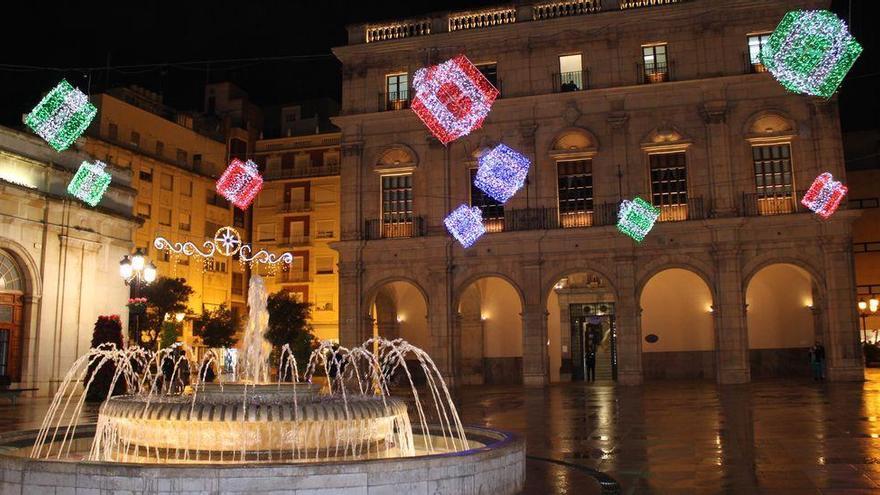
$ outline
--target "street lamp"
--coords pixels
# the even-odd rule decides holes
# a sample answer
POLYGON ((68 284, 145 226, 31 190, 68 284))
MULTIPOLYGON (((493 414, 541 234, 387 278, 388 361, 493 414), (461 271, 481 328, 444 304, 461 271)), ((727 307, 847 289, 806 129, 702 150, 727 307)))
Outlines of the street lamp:
MULTIPOLYGON (((155 281, 158 272, 156 266, 151 262, 147 262, 145 255, 142 249, 138 248, 132 256, 125 255, 119 263, 119 272, 124 281, 127 286, 131 287, 132 296, 137 298, 140 288, 155 281)), ((139 325, 140 313, 135 313, 135 324, 133 330, 130 320, 129 329, 129 341, 141 344, 139 325)))
POLYGON ((867 318, 877 313, 878 309, 880 309, 880 300, 872 296, 868 301, 861 299, 858 302, 858 307, 862 322, 863 340, 867 344, 867 318))

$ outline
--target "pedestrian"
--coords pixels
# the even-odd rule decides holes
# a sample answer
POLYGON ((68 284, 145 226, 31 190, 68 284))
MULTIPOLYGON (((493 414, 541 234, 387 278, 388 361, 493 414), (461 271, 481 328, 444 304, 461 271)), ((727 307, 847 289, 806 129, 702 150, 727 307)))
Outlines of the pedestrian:
POLYGON ((810 349, 810 361, 813 377, 815 381, 824 380, 825 376, 824 374, 825 352, 824 346, 817 340, 814 345, 810 349))
POLYGON ((587 380, 590 382, 595 382, 595 373, 596 357, 595 346, 591 344, 588 348, 586 360, 587 376, 587 380))

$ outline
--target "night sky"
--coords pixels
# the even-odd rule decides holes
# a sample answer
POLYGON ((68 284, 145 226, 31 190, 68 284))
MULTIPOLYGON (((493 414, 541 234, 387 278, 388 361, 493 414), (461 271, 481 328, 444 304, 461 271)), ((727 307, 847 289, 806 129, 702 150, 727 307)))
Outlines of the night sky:
MULTIPOLYGON (((201 109, 204 83, 231 80, 246 90, 258 105, 272 105, 323 96, 340 99, 340 65, 330 53, 331 47, 347 43, 346 24, 409 17, 440 10, 458 10, 504 3, 497 1, 474 0, 385 2, 373 1, 347 2, 337 0, 269 2, 237 1, 116 2, 114 7, 102 7, 93 3, 69 0, 50 4, 32 1, 19 10, 19 22, 8 22, 4 27, 6 45, 0 58, 0 85, 5 103, 0 107, 0 124, 19 127, 22 113, 29 111, 42 94, 64 77, 82 89, 95 94, 108 87, 137 84, 163 94, 167 104, 182 110, 201 109), (281 56, 304 56, 294 60, 183 64, 179 62, 281 56), (121 67, 141 64, 168 64, 162 67, 121 67), (44 67, 96 69, 55 70, 44 67), (12 68, 12 64, 30 67, 12 68)), ((852 31, 866 49, 841 87, 842 116, 845 129, 877 128, 880 111, 880 62, 878 57, 877 2, 873 0, 852 0, 852 31)), ((850 0, 834 0, 832 9, 847 20, 850 0)))

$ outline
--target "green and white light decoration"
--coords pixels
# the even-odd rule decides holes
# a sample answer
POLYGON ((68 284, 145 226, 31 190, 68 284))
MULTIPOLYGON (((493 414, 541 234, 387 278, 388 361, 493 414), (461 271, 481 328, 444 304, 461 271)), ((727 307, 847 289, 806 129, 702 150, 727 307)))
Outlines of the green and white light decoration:
POLYGON ((862 51, 862 47, 851 35, 846 24, 833 13, 825 10, 805 11, 800 10, 788 12, 783 18, 760 53, 761 62, 779 82, 790 91, 814 96, 831 97, 862 51))
POLYGON ((51 147, 60 152, 68 148, 86 129, 94 118, 97 112, 96 107, 88 101, 88 97, 63 79, 56 87, 52 89, 24 119, 26 125, 48 142, 51 147))
POLYGON ((69 193, 93 207, 97 205, 108 188, 111 181, 111 175, 105 171, 105 163, 96 160, 95 164, 84 161, 80 166, 67 188, 69 193))
POLYGON ((639 197, 635 197, 632 201, 624 199, 619 206, 617 228, 622 233, 629 236, 637 242, 641 242, 648 233, 653 227, 661 212, 661 209, 655 207, 639 197))

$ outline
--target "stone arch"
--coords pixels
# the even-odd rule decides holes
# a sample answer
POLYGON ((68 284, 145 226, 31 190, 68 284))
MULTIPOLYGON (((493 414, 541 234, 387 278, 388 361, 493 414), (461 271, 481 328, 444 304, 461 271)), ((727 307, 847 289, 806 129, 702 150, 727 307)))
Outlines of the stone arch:
POLYGON ((379 280, 370 285, 370 288, 365 293, 366 297, 364 299, 368 307, 373 305, 378 291, 384 286, 394 282, 405 282, 415 287, 420 292, 426 303, 430 305, 430 301, 428 293, 422 286, 422 285, 412 278, 401 276, 391 276, 379 280))
POLYGON ((786 112, 776 109, 765 109, 754 113, 746 119, 743 128, 743 134, 748 139, 772 138, 787 137, 799 134, 796 122, 786 112))
POLYGON ((431 335, 430 325, 428 320, 430 316, 427 295, 420 285, 410 279, 399 278, 388 278, 374 285, 368 293, 367 306, 368 315, 373 323, 371 336, 391 339, 402 338, 417 346, 432 352, 430 335, 431 335))
POLYGON ((561 130, 553 137, 550 145, 549 154, 555 157, 572 153, 581 154, 594 154, 598 151, 600 146, 597 138, 594 133, 587 129, 582 127, 568 127, 561 130))
POLYGON ((504 273, 492 271, 490 272, 481 272, 472 274, 466 277, 461 283, 457 284, 454 294, 455 307, 458 308, 458 302, 463 294, 471 284, 483 278, 494 277, 501 278, 510 284, 519 296, 520 304, 524 307, 526 303, 525 295, 521 288, 519 283, 513 278, 504 273))
POLYGON ((374 167, 379 170, 394 169, 412 169, 417 167, 419 163, 419 159, 417 153, 410 147, 402 143, 398 143, 385 147, 378 153, 374 162, 374 167))
POLYGON ((689 145, 693 140, 672 123, 665 121, 652 129, 642 138, 641 145, 643 149, 647 149, 651 148, 684 145, 689 145))
POLYGON ((611 277, 608 272, 600 268, 587 264, 577 264, 577 265, 564 268, 554 272, 550 276, 546 277, 542 284, 541 291, 542 301, 546 301, 557 282, 569 275, 577 273, 589 272, 593 272, 601 276, 607 283, 612 293, 617 297, 619 297, 616 280, 611 277))
POLYGON ((745 294, 753 277, 765 267, 776 264, 789 264, 794 265, 808 272, 812 277, 814 283, 823 294, 825 286, 825 280, 818 268, 814 266, 808 258, 803 256, 790 254, 786 256, 781 256, 771 253, 757 255, 745 263, 743 267, 743 277, 742 286, 743 294, 745 294))
POLYGON ((24 247, 17 243, 9 239, 0 238, 0 249, 7 251, 18 264, 18 267, 22 270, 22 274, 25 280, 25 291, 30 297, 39 298, 42 293, 41 279, 39 275, 39 269, 35 261, 24 247))
POLYGON ((636 301, 640 300, 644 287, 653 276, 667 269, 678 268, 690 271, 702 278, 711 292, 713 301, 717 301, 717 293, 713 267, 707 261, 698 259, 693 257, 671 256, 666 255, 654 259, 646 264, 642 269, 637 272, 636 278, 637 282, 636 289, 636 301))

